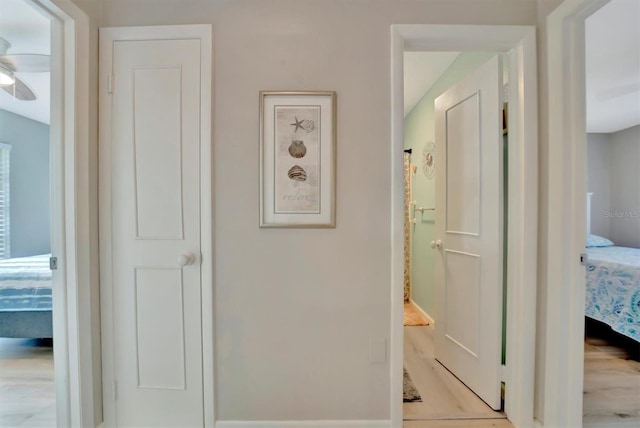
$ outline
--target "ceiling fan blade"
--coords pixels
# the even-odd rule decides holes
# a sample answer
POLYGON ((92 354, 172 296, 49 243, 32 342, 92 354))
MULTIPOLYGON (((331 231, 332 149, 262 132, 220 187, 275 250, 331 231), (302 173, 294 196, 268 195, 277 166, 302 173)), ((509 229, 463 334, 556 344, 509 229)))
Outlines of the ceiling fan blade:
POLYGON ((0 56, 0 62, 8 66, 12 71, 19 72, 46 72, 50 71, 50 56, 41 54, 9 54, 0 56))
POLYGON ((15 82, 13 85, 3 86, 1 88, 11 95, 20 100, 27 101, 32 101, 36 99, 36 96, 32 90, 21 80, 14 76, 15 82))

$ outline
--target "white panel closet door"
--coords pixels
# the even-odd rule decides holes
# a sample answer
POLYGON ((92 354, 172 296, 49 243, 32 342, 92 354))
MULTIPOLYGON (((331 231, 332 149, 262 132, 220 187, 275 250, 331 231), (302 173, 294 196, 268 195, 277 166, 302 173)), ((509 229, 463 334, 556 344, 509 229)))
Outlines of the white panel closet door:
POLYGON ((114 364, 116 387, 116 420, 118 426, 164 426, 187 427, 203 426, 203 390, 200 244, 200 40, 171 40, 114 41, 112 67, 113 83, 111 122, 111 151, 112 269, 114 364))
POLYGON ((500 408, 503 271, 503 147, 502 124, 502 67, 500 59, 497 55, 463 80, 436 99, 436 217, 436 240, 433 244, 439 253, 436 259, 436 320, 434 336, 436 358, 495 410, 500 408))

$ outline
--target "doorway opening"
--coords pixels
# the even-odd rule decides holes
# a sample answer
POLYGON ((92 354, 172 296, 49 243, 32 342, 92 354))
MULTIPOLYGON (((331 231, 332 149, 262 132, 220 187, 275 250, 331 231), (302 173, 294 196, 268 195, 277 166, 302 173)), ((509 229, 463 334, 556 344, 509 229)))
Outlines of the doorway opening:
POLYGON ((531 425, 533 421, 533 381, 534 365, 530 358, 534 351, 535 299, 536 287, 537 241, 537 108, 535 28, 523 26, 450 26, 428 25, 393 25, 392 30, 392 160, 392 270, 391 323, 391 420, 394 427, 402 427, 402 381, 404 353, 403 326, 404 290, 403 271, 403 174, 402 161, 404 146, 403 58, 406 51, 473 52, 509 52, 509 80, 517 90, 511 91, 508 115, 510 119, 510 145, 509 150, 508 239, 509 245, 507 281, 507 336, 505 378, 505 414, 516 425, 531 425))
POLYGON ((585 312, 583 426, 614 426, 619 424, 640 425, 640 347, 640 316, 635 309, 634 296, 640 288, 640 173, 637 167, 640 161, 640 3, 633 0, 614 0, 604 5, 585 20, 586 139, 587 143, 586 184, 587 195, 586 208, 586 251, 587 255, 585 312))
MULTIPOLYGON (((588 168, 587 149, 587 104, 585 62, 585 23, 590 16, 609 3, 609 0, 583 0, 579 1, 565 1, 547 16, 546 34, 547 46, 547 86, 543 99, 543 110, 547 110, 547 133, 544 138, 547 147, 544 165, 548 167, 547 181, 554 184, 544 191, 548 213, 565 213, 547 223, 541 241, 546 251, 541 263, 546 271, 544 281, 547 285, 540 303, 547 315, 540 323, 540 343, 546 351, 539 362, 540 367, 538 381, 541 386, 536 393, 538 412, 548 426, 580 426, 583 422, 583 398, 585 401, 585 303, 587 299, 585 269, 580 262, 590 249, 585 249, 588 225, 594 226, 602 218, 590 220, 586 206, 588 168)), ((591 214, 601 216, 605 213, 596 213, 591 208, 591 214)), ((625 82, 613 81, 614 86, 621 85, 625 82)), ((611 99, 612 92, 601 94, 611 99)), ((615 51, 618 47, 607 46, 615 51)))
MULTIPOLYGON (((472 313, 480 309, 474 304, 447 301, 438 295, 445 286, 439 282, 448 281, 447 289, 455 291, 457 279, 448 274, 436 276, 437 263, 463 263, 462 269, 473 268, 463 259, 456 262, 455 257, 470 257, 463 253, 481 242, 491 226, 500 229, 492 233, 503 238, 496 246, 495 277, 502 279, 507 262, 498 255, 506 252, 506 235, 503 228, 506 188, 506 162, 504 150, 507 146, 505 93, 508 87, 508 64, 503 55, 492 52, 437 52, 409 51, 404 53, 405 113, 404 121, 405 167, 405 267, 403 420, 506 419, 500 395, 500 378, 480 380, 456 366, 457 349, 447 350, 447 344, 436 340, 439 330, 447 329, 447 341, 459 341, 461 347, 474 348, 474 341, 483 336, 499 336, 479 340, 493 343, 496 360, 495 371, 504 359, 501 347, 505 335, 504 324, 493 332, 490 319, 479 312, 468 319, 479 317, 483 324, 477 336, 462 337, 449 317, 462 318, 463 314, 453 315, 464 307, 463 313, 472 313), (441 132, 436 135, 437 121, 447 116, 449 121, 455 120, 457 110, 465 108, 464 100, 477 89, 466 88, 461 100, 452 101, 451 109, 444 111, 436 101, 439 97, 448 98, 466 86, 478 84, 478 69, 496 63, 491 87, 497 92, 492 105, 495 135, 485 141, 480 138, 477 145, 469 146, 464 141, 447 139, 441 132), (456 248, 456 242, 466 228, 473 229, 475 200, 481 196, 473 191, 473 185, 444 196, 435 197, 458 185, 450 174, 458 174, 475 183, 493 180, 499 188, 491 210, 496 220, 493 224, 483 223, 481 233, 470 232, 462 248, 456 248), (504 173, 488 177, 477 170, 477 177, 471 177, 470 172, 481 159, 471 157, 474 150, 495 154, 491 167, 503 167, 504 173), (464 144, 464 151, 455 155, 457 144, 464 144), (437 222, 450 223, 446 229, 437 222), (493 404, 493 409, 481 397, 493 404)), ((495 281, 501 283, 491 313, 500 312, 494 321, 499 322, 505 312, 504 281, 495 281)), ((483 290, 482 279, 469 272, 470 277, 464 278, 462 288, 471 295, 476 285, 483 290)), ((483 255, 480 260, 484 268, 493 264, 483 255)), ((466 118, 455 126, 474 126, 466 118)), ((484 247, 478 247, 472 257, 481 257, 484 247)), ((482 117, 491 114, 481 110, 482 117)), ((474 330, 468 324, 463 330, 474 330)), ((489 128, 492 123, 481 123, 489 128)), ((491 203, 483 199, 485 206, 491 203)), ((489 97, 488 91, 481 96, 489 97)))
POLYGON ((53 317, 59 315, 53 304, 53 279, 50 264, 53 227, 61 228, 60 224, 51 223, 51 184, 50 129, 51 81, 50 77, 51 33, 51 21, 29 3, 22 0, 5 0, 0 18, 0 72, 3 79, 0 89, 0 374, 0 426, 56 426, 56 396, 53 343, 53 317))
MULTIPOLYGON (((58 426, 94 426, 102 421, 100 399, 94 389, 94 370, 99 370, 96 364, 94 348, 99 341, 97 318, 100 314, 91 311, 97 285, 92 275, 98 265, 92 261, 96 255, 97 241, 91 231, 96 225, 91 222, 90 210, 96 207, 89 199, 89 189, 92 185, 90 170, 92 163, 90 152, 95 139, 90 137, 89 70, 89 17, 73 3, 63 0, 29 0, 20 3, 35 10, 50 24, 50 87, 51 93, 49 133, 49 185, 50 198, 47 202, 50 207, 50 250, 58 268, 51 271, 51 304, 55 311, 51 319, 55 360, 54 368, 55 406, 54 424, 58 426)), ((41 93, 36 86, 28 88, 30 79, 24 75, 27 85, 6 92, 19 94, 41 93)), ((13 75, 22 81, 21 72, 13 66, 5 67, 5 75, 13 75)))

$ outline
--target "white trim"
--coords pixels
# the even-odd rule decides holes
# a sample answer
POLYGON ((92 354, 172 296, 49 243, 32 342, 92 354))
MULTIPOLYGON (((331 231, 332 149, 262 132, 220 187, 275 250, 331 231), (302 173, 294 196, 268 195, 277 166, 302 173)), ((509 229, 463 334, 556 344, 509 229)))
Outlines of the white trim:
POLYGON ((302 421, 217 421, 214 428, 284 428, 288 427, 295 428, 387 428, 391 425, 389 420, 306 420, 302 421))
POLYGON ((409 302, 415 310, 419 312, 422 316, 426 318, 429 323, 429 326, 434 327, 435 325, 435 320, 428 314, 412 299, 411 298, 409 302))
POLYGON ((111 389, 115 371, 114 366, 114 327, 112 317, 113 298, 110 284, 112 268, 111 247, 111 176, 110 127, 106 125, 111 123, 111 97, 107 92, 107 80, 111 74, 112 54, 112 44, 116 41, 177 39, 199 39, 201 48, 200 67, 201 82, 200 127, 200 184, 201 252, 202 256, 201 273, 203 372, 204 426, 211 427, 215 426, 214 348, 213 270, 212 169, 211 119, 212 113, 212 25, 173 25, 169 26, 125 27, 100 28, 99 98, 100 108, 100 207, 100 234, 102 333, 103 363, 103 399, 105 426, 116 426, 116 414, 115 403, 111 389))
POLYGON ((509 121, 508 181, 507 304, 506 369, 505 413, 516 426, 527 427, 532 426, 534 415, 535 370, 535 354, 538 251, 538 119, 537 56, 535 27, 527 27, 521 39, 511 50, 509 69, 508 117, 509 121))
POLYGON ((213 200, 212 117, 213 47, 212 26, 203 26, 201 36, 201 130, 202 140, 200 157, 201 161, 201 251, 202 259, 207 259, 206 263, 201 264, 202 298, 202 328, 203 376, 204 426, 213 428, 215 424, 215 371, 214 367, 215 357, 215 338, 214 285, 213 266, 214 261, 213 234, 213 200))
POLYGON ((402 428, 403 412, 402 404, 403 384, 403 357, 404 339, 403 334, 404 276, 404 165, 403 161, 404 151, 404 85, 403 81, 404 65, 404 39, 392 24, 391 29, 391 142, 390 152, 391 164, 391 205, 390 209, 391 225, 391 275, 390 279, 391 289, 390 302, 391 306, 390 355, 390 420, 392 428, 402 428))
POLYGON ((52 37, 51 98, 51 124, 50 129, 51 161, 51 220, 52 228, 51 245, 52 251, 60 260, 58 271, 53 274, 53 298, 55 314, 53 324, 54 338, 57 426, 80 427, 94 425, 94 406, 96 398, 94 392, 93 359, 100 357, 92 355, 91 272, 98 267, 91 265, 91 239, 89 179, 89 17, 72 2, 61 0, 30 0, 31 4, 51 18, 52 37))
POLYGON ((506 413, 510 421, 520 427, 533 426, 533 417, 535 332, 537 269, 537 191, 538 187, 537 154, 537 77, 535 27, 527 26, 408 25, 393 25, 391 29, 391 62, 392 131, 391 163, 392 179, 391 216, 392 221, 391 236, 391 312, 390 393, 391 423, 394 428, 402 427, 402 366, 403 362, 402 295, 403 286, 402 275, 403 216, 402 155, 404 147, 403 134, 403 50, 509 51, 511 70, 510 98, 509 203, 509 256, 508 287, 507 394, 506 413))
POLYGON ((579 262, 579 254, 584 252, 586 225, 585 201, 586 185, 586 131, 584 54, 584 22, 587 17, 608 2, 608 0, 566 0, 547 17, 547 76, 548 130, 546 143, 548 154, 548 203, 546 215, 548 219, 545 241, 546 275, 542 282, 546 288, 546 329, 544 333, 544 379, 540 392, 544 426, 582 426, 583 369, 584 359, 583 341, 584 331, 585 271, 579 262))

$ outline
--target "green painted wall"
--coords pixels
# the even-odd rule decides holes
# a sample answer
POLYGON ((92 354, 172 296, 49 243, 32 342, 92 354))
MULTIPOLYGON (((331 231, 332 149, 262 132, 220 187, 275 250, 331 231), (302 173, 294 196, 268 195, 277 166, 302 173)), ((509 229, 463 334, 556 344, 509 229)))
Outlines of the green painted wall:
MULTIPOLYGON (((427 179, 422 171, 422 153, 424 145, 429 141, 435 141, 434 104, 435 99, 477 67, 490 59, 496 53, 488 53, 466 52, 459 56, 412 110, 405 117, 404 127, 405 149, 412 148, 411 163, 417 165, 417 170, 413 177, 413 199, 417 201, 418 206, 434 207, 435 201, 435 178, 427 179)), ((417 222, 413 227, 412 260, 412 300, 432 317, 434 313, 434 270, 435 252, 430 247, 430 242, 435 239, 435 215, 433 211, 425 211, 423 215, 416 213, 417 222)))

